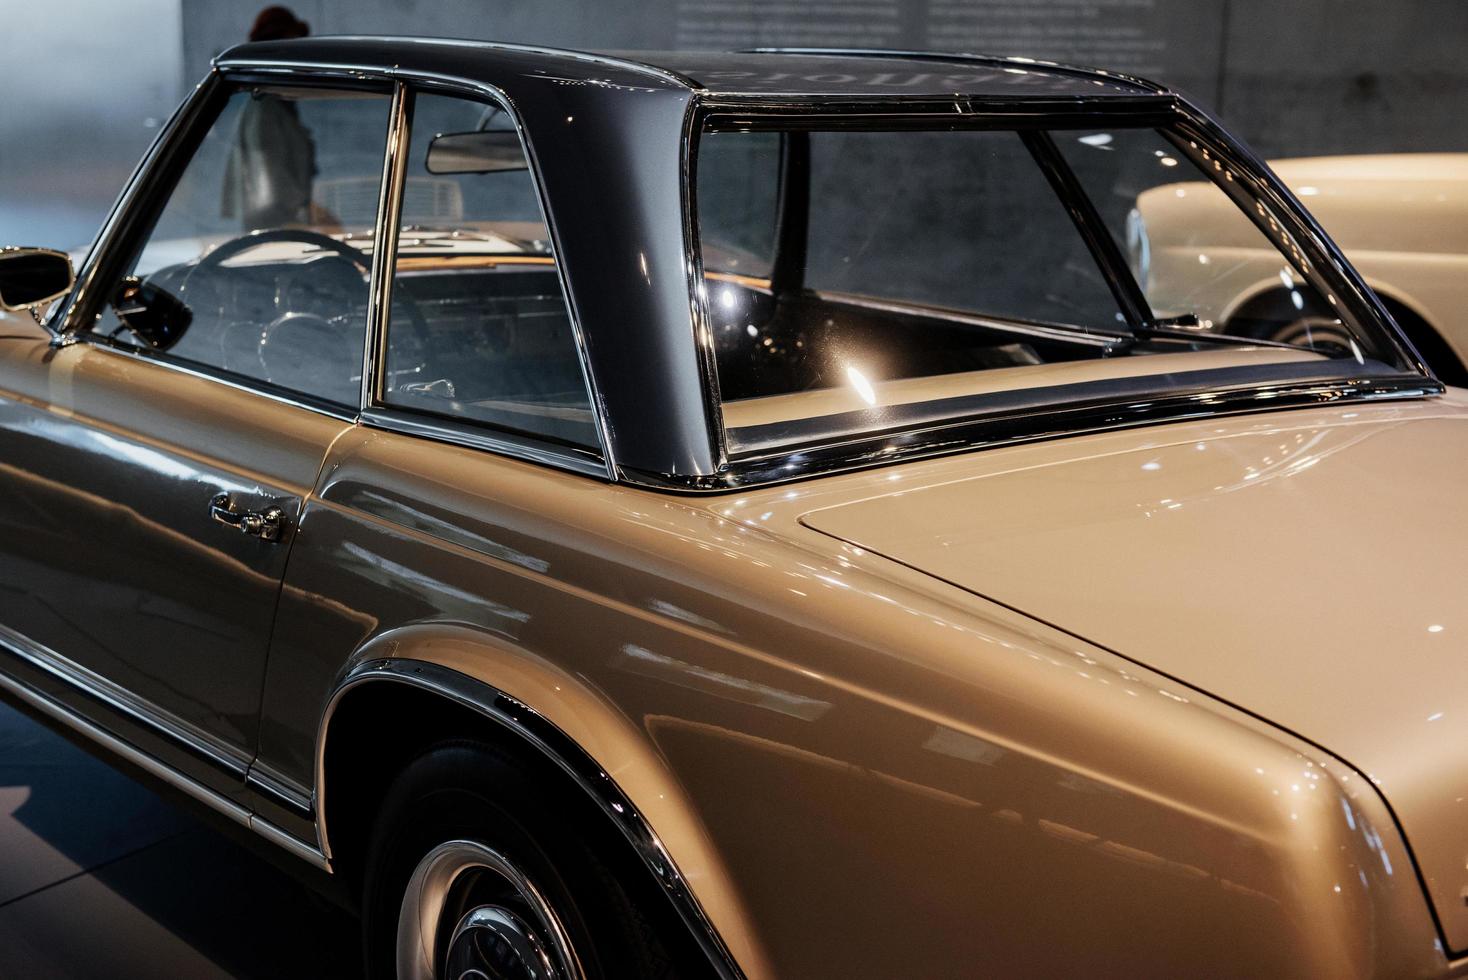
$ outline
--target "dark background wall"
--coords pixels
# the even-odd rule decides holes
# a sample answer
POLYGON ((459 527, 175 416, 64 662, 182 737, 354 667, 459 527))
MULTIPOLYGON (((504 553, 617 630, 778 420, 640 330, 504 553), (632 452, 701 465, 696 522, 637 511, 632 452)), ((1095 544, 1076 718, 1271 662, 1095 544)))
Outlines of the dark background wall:
MULTIPOLYGON (((318 32, 394 33, 472 37, 589 48, 723 49, 755 45, 825 45, 938 49, 1019 55, 1108 67, 1153 77, 1183 89, 1224 116, 1234 129, 1269 155, 1387 150, 1468 149, 1468 4, 1458 0, 603 0, 591 4, 563 0, 303 0, 296 10, 318 32)), ((209 58, 244 36, 253 8, 233 0, 183 0, 184 71, 191 80, 206 70, 209 58)))
POLYGON ((0 245, 25 244, 73 248, 90 240, 135 164, 180 98, 183 54, 179 0, 0 0, 0 245))
MULTIPOLYGON (((467 37, 585 48, 728 48, 762 44, 925 48, 1010 54, 1104 66, 1150 76, 1182 88, 1222 117, 1267 156, 1468 149, 1468 3, 1458 0, 782 0, 297 0, 292 7, 319 33, 389 33, 467 37)), ((0 240, 73 245, 88 237, 152 134, 151 127, 207 69, 210 58, 244 37, 261 3, 236 0, 79 0, 0 0, 8 32, 0 74, 0 240)))

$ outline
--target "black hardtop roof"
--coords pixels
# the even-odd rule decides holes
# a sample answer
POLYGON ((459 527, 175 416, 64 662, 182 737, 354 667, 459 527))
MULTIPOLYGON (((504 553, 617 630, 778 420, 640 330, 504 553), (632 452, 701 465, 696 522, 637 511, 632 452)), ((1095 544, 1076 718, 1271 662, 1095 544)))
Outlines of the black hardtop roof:
POLYGON ((698 315, 687 234, 684 155, 693 105, 790 107, 821 100, 840 111, 946 114, 947 106, 963 104, 960 111, 1017 113, 1023 116, 1101 111, 1114 115, 1177 107, 1176 96, 1138 80, 1093 71, 1002 59, 896 52, 824 51, 598 54, 472 41, 377 37, 326 37, 240 45, 216 62, 223 71, 291 78, 297 69, 336 76, 363 76, 380 86, 386 75, 493 95, 513 107, 523 130, 572 309, 580 325, 595 400, 604 410, 607 456, 616 470, 676 480, 716 478, 725 461, 695 322, 698 315))
POLYGON ((738 52, 617 52, 617 56, 667 69, 687 78, 700 89, 714 94, 809 95, 859 96, 964 94, 988 97, 1130 95, 1154 94, 1164 90, 1153 83, 1101 70, 1057 65, 1025 59, 970 54, 871 50, 806 49, 758 49, 738 52))
POLYGON ((1167 90, 1155 83, 1118 73, 1030 60, 971 54, 875 50, 813 49, 761 49, 738 52, 659 51, 586 52, 460 39, 351 36, 328 36, 240 45, 223 52, 218 61, 317 62, 384 70, 399 66, 423 70, 435 67, 458 76, 491 83, 504 70, 522 71, 529 57, 540 71, 563 77, 569 82, 625 84, 633 77, 648 87, 681 89, 718 95, 871 97, 876 96, 969 96, 1000 99, 1155 95, 1167 90))

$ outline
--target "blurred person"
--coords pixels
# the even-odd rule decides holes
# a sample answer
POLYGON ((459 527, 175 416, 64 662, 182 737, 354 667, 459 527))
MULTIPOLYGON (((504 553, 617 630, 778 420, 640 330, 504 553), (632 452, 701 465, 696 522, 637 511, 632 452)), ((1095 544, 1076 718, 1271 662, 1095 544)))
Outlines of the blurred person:
MULTIPOLYGON (((315 146, 308 128, 301 121, 294 103, 269 95, 255 94, 242 113, 233 148, 225 172, 221 215, 226 218, 240 218, 243 232, 310 223, 316 216, 312 201, 313 180, 316 174, 315 146)), ((309 36, 309 25, 284 6, 266 6, 257 16, 249 34, 249 41, 285 40, 309 36)))
POLYGON ((272 5, 261 10, 257 16, 247 39, 252 42, 301 38, 309 36, 310 32, 309 24, 297 18, 289 8, 278 5, 272 5))

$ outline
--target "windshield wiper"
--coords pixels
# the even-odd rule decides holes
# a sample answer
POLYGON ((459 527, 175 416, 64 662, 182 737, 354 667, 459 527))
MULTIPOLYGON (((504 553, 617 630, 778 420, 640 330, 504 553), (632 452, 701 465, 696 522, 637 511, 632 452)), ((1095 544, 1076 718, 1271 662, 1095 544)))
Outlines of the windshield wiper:
POLYGON ((1190 313, 1174 317, 1160 318, 1148 323, 1132 327, 1132 337, 1118 348, 1123 352, 1141 343, 1153 340, 1177 340, 1213 346, 1263 347, 1296 350, 1331 356, 1330 352, 1313 345, 1266 340, 1213 332, 1203 327, 1197 315, 1190 313))

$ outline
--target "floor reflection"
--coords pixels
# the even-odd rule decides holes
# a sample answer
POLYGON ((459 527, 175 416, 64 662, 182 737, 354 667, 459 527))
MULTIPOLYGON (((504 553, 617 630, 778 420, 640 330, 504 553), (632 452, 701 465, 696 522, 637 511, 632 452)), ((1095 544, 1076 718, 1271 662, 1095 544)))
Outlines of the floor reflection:
POLYGON ((356 922, 281 872, 31 720, 0 703, 0 977, 94 978, 217 977, 258 978, 346 978, 360 975, 356 922))

